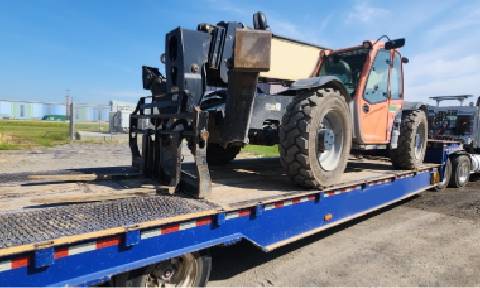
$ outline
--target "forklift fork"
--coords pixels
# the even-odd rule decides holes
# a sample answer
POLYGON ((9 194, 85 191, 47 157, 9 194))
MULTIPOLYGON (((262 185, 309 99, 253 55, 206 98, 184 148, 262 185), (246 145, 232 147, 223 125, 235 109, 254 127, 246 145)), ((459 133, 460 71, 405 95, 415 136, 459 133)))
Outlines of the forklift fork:
POLYGON ((162 193, 167 192, 172 194, 180 191, 189 193, 196 198, 204 198, 211 192, 211 183, 209 171, 206 159, 206 149, 208 141, 208 113, 197 108, 191 113, 172 115, 145 115, 145 101, 143 98, 130 117, 129 142, 132 153, 132 165, 146 176, 155 180, 159 183, 156 191, 162 193), (194 157, 194 173, 181 170, 182 151, 181 147, 183 139, 189 139, 194 157), (185 126, 185 130, 166 129, 165 120, 182 119, 192 123, 191 128, 185 126), (141 152, 138 146, 138 137, 140 133, 142 138, 142 147, 141 152))

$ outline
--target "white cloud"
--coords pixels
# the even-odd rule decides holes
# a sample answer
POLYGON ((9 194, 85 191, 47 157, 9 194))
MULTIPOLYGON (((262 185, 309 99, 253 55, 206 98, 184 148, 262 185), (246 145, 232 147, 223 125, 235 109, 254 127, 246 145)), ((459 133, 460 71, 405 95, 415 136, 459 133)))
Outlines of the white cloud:
POLYGON ((405 66, 405 78, 406 96, 407 100, 416 100, 427 101, 429 96, 471 94, 480 95, 480 69, 480 53, 474 51, 469 53, 457 53, 458 49, 455 49, 456 44, 452 44, 417 55, 412 58, 410 63, 405 66))
MULTIPOLYGON (((433 96, 463 95, 471 95, 480 96, 480 89, 478 84, 480 79, 480 72, 476 73, 473 73, 466 76, 458 77, 456 75, 446 79, 434 79, 428 80, 423 84, 413 85, 409 85, 406 82, 406 99, 412 101, 430 101, 428 97, 433 96)), ((476 97, 472 99, 468 101, 476 101, 476 97)))
POLYGON ((429 96, 471 94, 480 96, 480 53, 478 49, 480 45, 480 30, 476 29, 480 24, 480 9, 476 6, 467 5, 451 9, 445 17, 438 18, 433 26, 427 29, 425 34, 419 39, 423 45, 421 52, 413 55, 405 70, 406 88, 406 96, 408 100, 418 100, 427 101, 429 96))
POLYGON ((459 32, 457 31, 470 28, 477 30, 480 24, 480 7, 467 7, 463 13, 457 13, 461 14, 446 20, 435 26, 429 31, 430 37, 445 37, 452 34, 449 33, 459 32))
POLYGON ((345 21, 347 24, 360 22, 363 23, 367 23, 374 22, 378 24, 379 18, 384 18, 390 15, 390 10, 370 5, 368 1, 357 1, 350 12, 347 15, 345 21))
POLYGON ((468 55, 452 58, 444 57, 440 57, 437 59, 429 59, 430 57, 423 58, 418 56, 414 60, 413 69, 409 73, 407 77, 412 84, 424 83, 424 79, 432 79, 437 80, 448 79, 454 77, 462 77, 471 75, 476 73, 479 71, 480 63, 480 55, 468 55))

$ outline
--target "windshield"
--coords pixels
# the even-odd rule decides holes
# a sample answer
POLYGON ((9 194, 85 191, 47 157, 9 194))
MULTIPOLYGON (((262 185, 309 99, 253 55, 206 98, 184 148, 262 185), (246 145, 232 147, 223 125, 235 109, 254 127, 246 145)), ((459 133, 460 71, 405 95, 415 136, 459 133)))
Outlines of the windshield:
POLYGON ((474 115, 459 115, 457 110, 449 110, 447 111, 439 111, 432 113, 429 118, 429 126, 435 137, 436 136, 456 136, 471 135, 472 131, 474 115))
POLYGON ((350 51, 342 52, 330 54, 323 59, 321 68, 318 76, 334 76, 339 78, 343 83, 352 97, 355 92, 355 90, 358 84, 359 78, 361 74, 365 60, 369 50, 367 49, 358 49, 350 51))

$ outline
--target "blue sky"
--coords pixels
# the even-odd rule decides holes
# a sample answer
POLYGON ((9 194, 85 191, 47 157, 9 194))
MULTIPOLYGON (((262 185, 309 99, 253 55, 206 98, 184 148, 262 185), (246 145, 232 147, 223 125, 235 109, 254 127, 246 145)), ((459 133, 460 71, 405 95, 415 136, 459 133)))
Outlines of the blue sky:
POLYGON ((480 1, 455 0, 433 1, 384 1, 364 0, 330 1, 224 1, 217 0, 193 1, 161 1, 145 0, 133 1, 93 0, 71 1, 63 0, 0 0, 0 99, 11 99, 60 102, 64 100, 65 89, 70 89, 72 95, 78 102, 105 103, 110 100, 136 101, 137 97, 147 93, 141 89, 141 65, 160 66, 159 57, 164 49, 164 34, 176 26, 192 28, 201 22, 215 23, 221 20, 238 20, 250 25, 253 12, 260 10, 265 12, 273 32, 334 48, 340 48, 358 44, 365 39, 374 39, 383 34, 387 34, 391 37, 404 37, 408 40, 402 54, 411 60, 406 69, 406 96, 408 100, 426 100, 428 96, 450 94, 480 94, 480 1))

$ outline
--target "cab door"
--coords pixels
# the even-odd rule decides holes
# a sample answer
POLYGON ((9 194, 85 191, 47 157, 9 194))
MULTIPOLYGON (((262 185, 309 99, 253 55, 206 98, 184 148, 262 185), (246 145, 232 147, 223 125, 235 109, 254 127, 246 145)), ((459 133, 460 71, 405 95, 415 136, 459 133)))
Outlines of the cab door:
POLYGON ((368 75, 367 81, 363 93, 362 101, 360 101, 359 113, 360 131, 363 144, 385 144, 388 142, 387 129, 388 123, 389 97, 389 69, 391 61, 391 53, 383 48, 378 50, 368 75))
POLYGON ((387 131, 387 140, 390 141, 393 122, 396 116, 396 114, 401 112, 403 102, 404 92, 403 93, 404 86, 403 75, 402 58, 400 54, 395 50, 391 50, 392 56, 392 62, 389 79, 390 83, 390 89, 388 103, 388 108, 387 131))

